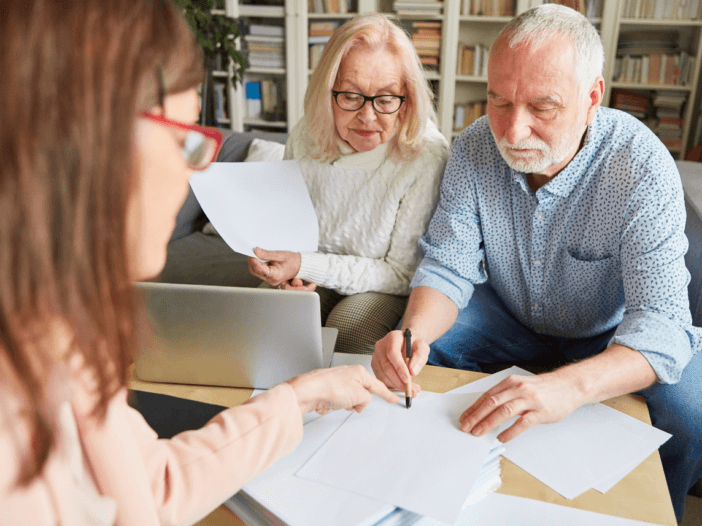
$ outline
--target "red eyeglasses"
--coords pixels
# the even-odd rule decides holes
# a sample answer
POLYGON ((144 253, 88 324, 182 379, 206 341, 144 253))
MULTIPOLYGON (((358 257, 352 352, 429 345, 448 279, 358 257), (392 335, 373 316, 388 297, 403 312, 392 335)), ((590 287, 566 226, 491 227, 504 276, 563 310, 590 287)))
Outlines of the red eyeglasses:
POLYGON ((196 171, 200 171, 206 169, 217 157, 223 141, 223 136, 221 132, 215 128, 183 123, 169 119, 162 115, 157 115, 146 112, 142 112, 142 116, 162 125, 189 132, 186 137, 181 151, 186 162, 189 168, 196 171))

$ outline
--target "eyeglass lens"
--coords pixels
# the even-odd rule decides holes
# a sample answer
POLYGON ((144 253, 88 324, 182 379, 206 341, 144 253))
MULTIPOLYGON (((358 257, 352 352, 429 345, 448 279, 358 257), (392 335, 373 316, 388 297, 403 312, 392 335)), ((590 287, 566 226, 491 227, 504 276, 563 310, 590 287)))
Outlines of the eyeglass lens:
MULTIPOLYGON (((372 103, 375 110, 380 113, 393 113, 399 109, 402 103, 402 98, 395 95, 384 95, 373 99, 372 103)), ((336 96, 336 103, 343 109, 349 111, 354 111, 360 109, 364 104, 366 100, 361 94, 346 92, 339 92, 336 96)))
POLYGON ((206 166, 212 159, 214 155, 217 142, 196 131, 190 131, 187 135, 182 150, 183 155, 188 165, 194 169, 200 169, 206 166))

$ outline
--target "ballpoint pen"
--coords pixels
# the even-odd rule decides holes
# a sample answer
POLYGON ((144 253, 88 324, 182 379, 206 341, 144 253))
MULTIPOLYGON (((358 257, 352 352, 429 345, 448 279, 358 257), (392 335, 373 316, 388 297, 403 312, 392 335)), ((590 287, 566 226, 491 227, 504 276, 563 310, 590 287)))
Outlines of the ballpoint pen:
MULTIPOLYGON (((411 352, 412 347, 411 340, 411 332, 408 327, 405 331, 406 356, 408 367, 411 356, 411 352)), ((411 407, 412 400, 411 396, 412 386, 411 373, 409 379, 405 385, 406 405, 407 409, 411 407)))

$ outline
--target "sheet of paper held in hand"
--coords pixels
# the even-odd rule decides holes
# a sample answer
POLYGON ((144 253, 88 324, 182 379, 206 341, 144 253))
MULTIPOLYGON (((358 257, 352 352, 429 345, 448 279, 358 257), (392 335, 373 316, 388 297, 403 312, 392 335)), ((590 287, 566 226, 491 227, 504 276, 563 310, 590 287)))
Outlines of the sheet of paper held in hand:
POLYGON ((254 257, 253 248, 258 247, 268 250, 300 252, 316 252, 318 247, 318 222, 309 194, 296 160, 267 162, 215 162, 206 170, 195 173, 190 183, 200 205, 210 221, 224 240, 235 252, 254 257))
POLYGON ((361 414, 352 414, 306 464, 297 472, 297 476, 307 478, 392 504, 401 508, 451 524, 456 522, 465 501, 490 449, 495 445, 497 430, 478 438, 460 431, 458 420, 461 413, 478 397, 478 393, 453 395, 422 392, 409 410, 402 404, 388 404, 376 399, 361 414))

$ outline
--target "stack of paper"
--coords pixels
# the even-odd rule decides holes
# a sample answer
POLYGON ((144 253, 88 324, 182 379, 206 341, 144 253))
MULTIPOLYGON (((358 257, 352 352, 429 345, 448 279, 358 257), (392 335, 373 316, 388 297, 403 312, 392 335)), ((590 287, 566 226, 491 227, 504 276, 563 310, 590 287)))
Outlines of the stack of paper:
POLYGON ((500 487, 500 456, 504 449, 495 438, 496 432, 481 438, 462 433, 458 427, 458 416, 478 395, 441 395, 423 392, 414 402, 411 410, 376 400, 360 414, 335 412, 307 423, 302 442, 293 453, 250 482, 225 504, 249 525, 278 524, 296 525, 327 524, 350 526, 380 524, 384 526, 418 524, 454 524, 464 508, 500 487))

